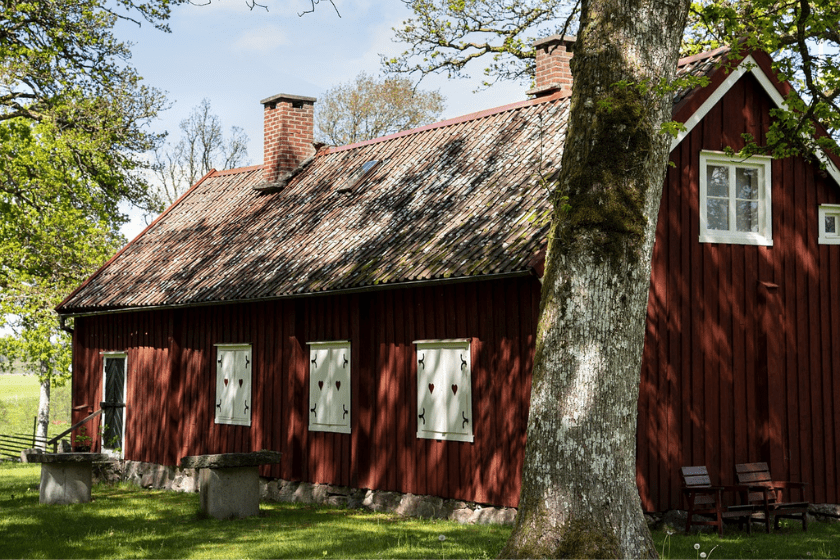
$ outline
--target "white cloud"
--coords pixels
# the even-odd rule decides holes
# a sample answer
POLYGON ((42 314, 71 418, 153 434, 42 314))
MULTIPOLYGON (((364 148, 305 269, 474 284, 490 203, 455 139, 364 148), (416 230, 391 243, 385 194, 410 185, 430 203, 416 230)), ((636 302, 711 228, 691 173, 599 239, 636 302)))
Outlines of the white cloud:
POLYGON ((231 45, 233 50, 241 52, 250 52, 267 53, 283 45, 287 44, 287 37, 280 25, 264 25, 249 30, 234 40, 231 45))

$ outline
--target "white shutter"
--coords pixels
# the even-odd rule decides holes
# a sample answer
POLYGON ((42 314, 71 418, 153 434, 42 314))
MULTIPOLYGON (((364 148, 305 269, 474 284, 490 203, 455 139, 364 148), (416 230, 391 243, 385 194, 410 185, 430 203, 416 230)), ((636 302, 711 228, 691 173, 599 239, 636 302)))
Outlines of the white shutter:
POLYGON ((235 352, 219 348, 217 351, 217 391, 216 418, 217 422, 229 420, 232 416, 234 395, 234 370, 235 352))
POLYGON ((330 413, 327 398, 329 392, 330 374, 330 353, 329 348, 321 347, 312 347, 310 351, 310 401, 309 419, 310 429, 323 429, 312 427, 328 425, 330 413))
POLYGON ((336 430, 345 433, 350 433, 351 407, 350 393, 351 383, 350 373, 351 369, 350 358, 350 347, 349 343, 344 346, 339 346, 331 349, 331 375, 332 381, 331 386, 333 394, 332 411, 332 422, 336 430))
POLYGON ((442 439, 473 442, 471 396, 470 347, 468 340, 442 340, 440 341, 417 341, 417 375, 418 383, 417 438, 442 439))
POLYGON ((251 359, 251 349, 249 345, 217 345, 216 407, 215 414, 215 422, 221 424, 250 425, 252 400, 251 395, 252 366, 251 359))
POLYGON ((237 423, 250 425, 252 400, 251 393, 251 364, 251 354, 250 349, 240 349, 235 351, 234 370, 235 377, 232 419, 237 423))
POLYGON ((343 433, 351 433, 351 365, 350 361, 351 347, 349 341, 337 341, 333 342, 310 342, 310 382, 309 429, 315 431, 331 431, 343 433))
POLYGON ((417 437, 432 437, 428 434, 435 432, 435 399, 434 391, 438 388, 433 379, 437 353, 435 349, 426 347, 422 348, 418 347, 417 352, 417 376, 418 382, 417 397, 417 437))

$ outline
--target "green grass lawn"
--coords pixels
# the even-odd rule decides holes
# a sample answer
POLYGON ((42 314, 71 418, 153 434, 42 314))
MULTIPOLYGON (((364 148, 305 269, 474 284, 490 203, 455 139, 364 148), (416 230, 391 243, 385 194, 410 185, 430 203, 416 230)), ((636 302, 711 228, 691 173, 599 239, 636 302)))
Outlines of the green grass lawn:
POLYGON ((389 514, 378 514, 346 509, 275 503, 262 503, 260 517, 224 521, 199 517, 199 494, 143 490, 131 485, 97 485, 92 489, 93 503, 64 506, 43 506, 38 503, 39 465, 0 465, 0 557, 5 558, 491 558, 496 556, 511 531, 508 527, 462 525, 452 522, 409 519, 389 514))
MULTIPOLYGON (((39 395, 39 386, 37 377, 33 375, 5 374, 0 374, 0 434, 33 434, 33 420, 37 415, 39 395)), ((69 427, 71 401, 69 380, 64 386, 51 389, 51 420, 49 428, 49 434, 57 434, 69 427)))
MULTIPOLYGON (((144 490, 132 485, 94 486, 92 503, 66 506, 43 506, 38 503, 39 466, 0 463, 0 558, 494 558, 511 532, 509 527, 460 525, 452 522, 409 519, 393 515, 329 507, 263 502, 260 517, 222 521, 199 516, 199 494, 144 490)), ((805 534, 798 523, 789 522, 781 531, 768 535, 758 529, 751 535, 728 526, 722 539, 715 533, 693 534, 654 532, 653 537, 661 558, 708 558, 837 558, 840 553, 840 524, 812 523, 805 534)))
POLYGON ((706 559, 743 558, 781 558, 786 559, 836 558, 840 557, 840 523, 810 523, 807 532, 803 532, 801 523, 783 519, 781 529, 770 534, 764 532, 763 526, 754 525, 751 536, 733 526, 726 526, 723 538, 719 538, 716 532, 686 534, 680 530, 669 536, 665 531, 654 531, 653 536, 658 551, 662 559, 683 558, 699 559, 703 553, 706 559))

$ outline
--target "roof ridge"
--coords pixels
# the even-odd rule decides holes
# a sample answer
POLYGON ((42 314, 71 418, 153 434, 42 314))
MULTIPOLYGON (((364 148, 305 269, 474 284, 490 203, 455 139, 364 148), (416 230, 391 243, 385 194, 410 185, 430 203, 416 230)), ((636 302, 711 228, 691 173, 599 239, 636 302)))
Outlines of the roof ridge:
POLYGON ((728 46, 723 46, 712 50, 706 51, 685 57, 679 59, 677 64, 678 68, 698 61, 711 58, 723 52, 731 50, 728 46))
POLYGON ((235 168, 225 170, 215 171, 212 176, 218 176, 248 172, 262 169, 265 164, 258 164, 254 165, 246 166, 235 168))
POLYGON ((479 119, 501 113, 543 103, 551 102, 572 96, 570 92, 563 90, 547 96, 517 101, 509 104, 483 110, 429 124, 416 128, 403 131, 372 139, 341 146, 331 147, 323 153, 328 154, 341 152, 402 137, 479 119))

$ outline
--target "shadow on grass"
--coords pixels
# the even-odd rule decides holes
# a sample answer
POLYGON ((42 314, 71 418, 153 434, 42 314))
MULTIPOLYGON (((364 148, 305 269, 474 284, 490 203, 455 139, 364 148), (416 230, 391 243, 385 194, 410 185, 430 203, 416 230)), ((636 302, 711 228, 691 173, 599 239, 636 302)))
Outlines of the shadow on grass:
POLYGON ((199 517, 199 499, 197 494, 142 490, 130 485, 94 486, 92 503, 61 506, 43 506, 38 503, 38 466, 0 467, 0 541, 4 558, 243 558, 490 558, 498 553, 510 532, 507 527, 465 526, 450 522, 418 520, 351 510, 290 504, 262 503, 260 516, 246 519, 219 520, 199 517))

